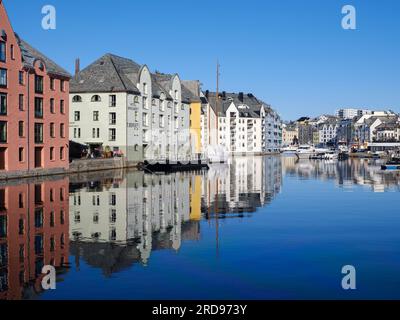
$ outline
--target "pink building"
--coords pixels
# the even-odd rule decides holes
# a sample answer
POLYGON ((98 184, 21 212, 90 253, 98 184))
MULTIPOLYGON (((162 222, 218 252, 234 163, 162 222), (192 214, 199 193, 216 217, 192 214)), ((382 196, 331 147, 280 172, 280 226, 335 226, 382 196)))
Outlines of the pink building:
POLYGON ((0 176, 14 174, 34 173, 44 169, 51 173, 61 172, 69 167, 69 142, 68 131, 69 119, 68 114, 69 110, 68 103, 70 74, 41 53, 22 40, 13 30, 3 4, 0 0, 0 176))

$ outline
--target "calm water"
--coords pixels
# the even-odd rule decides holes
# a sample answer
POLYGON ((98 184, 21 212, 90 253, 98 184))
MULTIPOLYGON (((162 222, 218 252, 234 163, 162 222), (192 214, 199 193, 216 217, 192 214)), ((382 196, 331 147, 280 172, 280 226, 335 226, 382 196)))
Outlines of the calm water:
POLYGON ((0 299, 308 299, 400 298, 400 173, 382 173, 378 164, 368 160, 338 162, 310 161, 298 162, 291 157, 236 158, 232 164, 214 166, 207 172, 152 175, 136 172, 114 171, 49 180, 21 182, 0 186, 0 299), (40 274, 43 264, 57 266, 57 289, 50 291, 42 291, 40 274), (357 269, 357 290, 349 292, 341 289, 341 267, 350 264, 357 269))

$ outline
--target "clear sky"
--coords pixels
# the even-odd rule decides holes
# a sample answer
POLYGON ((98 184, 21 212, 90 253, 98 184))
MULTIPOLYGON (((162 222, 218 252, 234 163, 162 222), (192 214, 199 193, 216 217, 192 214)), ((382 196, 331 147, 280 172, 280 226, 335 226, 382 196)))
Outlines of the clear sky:
POLYGON ((400 0, 248 0, 244 1, 226 0, 116 0, 112 1, 100 0, 3 0, 15 30, 19 35, 72 73, 74 69, 74 59, 80 56, 82 68, 107 52, 130 58, 155 70, 171 73, 179 73, 182 79, 195 79, 203 82, 203 89, 215 90, 216 62, 218 58, 221 65, 221 89, 230 92, 251 92, 272 105, 287 120, 306 115, 313 116, 324 113, 332 113, 340 107, 387 108, 400 112, 400 0), (41 27, 41 8, 48 3, 57 8, 57 30, 44 31, 41 27), (342 7, 351 3, 357 10, 357 30, 345 30, 341 29, 342 7))

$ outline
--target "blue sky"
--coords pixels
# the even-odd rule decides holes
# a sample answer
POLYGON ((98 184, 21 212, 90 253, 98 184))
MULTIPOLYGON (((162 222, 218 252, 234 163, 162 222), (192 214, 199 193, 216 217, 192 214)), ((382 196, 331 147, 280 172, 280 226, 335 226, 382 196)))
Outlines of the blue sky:
POLYGON ((215 90, 215 66, 218 58, 221 65, 221 89, 231 92, 251 92, 271 104, 287 120, 303 116, 330 113, 341 107, 388 108, 400 112, 400 0, 248 0, 244 1, 226 0, 206 0, 200 1, 178 0, 116 0, 112 1, 100 0, 79 1, 75 0, 3 0, 15 30, 22 37, 72 73, 74 69, 74 59, 80 56, 82 68, 107 52, 131 58, 141 64, 145 63, 153 70, 172 73, 177 72, 184 79, 196 79, 202 81, 204 89, 215 90), (41 28, 41 8, 48 3, 57 8, 57 30, 46 31, 41 28), (341 25, 341 8, 347 4, 355 5, 357 12, 357 30, 342 30, 341 25))

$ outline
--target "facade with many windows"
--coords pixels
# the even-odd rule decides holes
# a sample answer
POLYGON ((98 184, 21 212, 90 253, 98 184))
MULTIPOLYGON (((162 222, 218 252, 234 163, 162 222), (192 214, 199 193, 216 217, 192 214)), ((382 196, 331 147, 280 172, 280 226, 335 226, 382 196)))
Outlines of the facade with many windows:
POLYGON ((190 101, 182 95, 182 84, 178 75, 151 73, 147 65, 140 65, 129 59, 110 54, 106 54, 102 57, 81 71, 78 71, 71 83, 70 102, 71 106, 70 119, 70 136, 73 141, 89 148, 89 156, 108 149, 132 162, 138 162, 146 160, 170 160, 190 155, 189 126, 189 107, 190 101))
POLYGON ((68 134, 67 130, 68 120, 68 98, 70 74, 37 50, 21 39, 13 30, 7 16, 3 3, 0 2, 0 142, 0 172, 25 172, 45 169, 56 170, 65 170, 69 167, 68 154, 68 134))
POLYGON ((224 148, 231 154, 256 154, 273 153, 278 152, 282 144, 282 124, 279 115, 269 105, 258 99, 254 95, 241 93, 236 94, 223 92, 218 95, 220 99, 216 100, 216 93, 206 92, 204 96, 203 108, 204 112, 202 123, 203 136, 209 136, 208 140, 216 145, 224 148))

